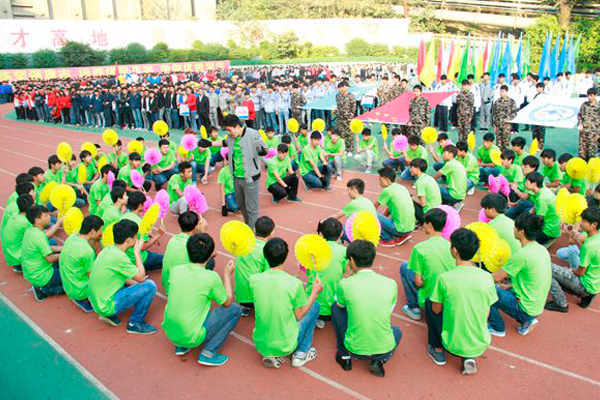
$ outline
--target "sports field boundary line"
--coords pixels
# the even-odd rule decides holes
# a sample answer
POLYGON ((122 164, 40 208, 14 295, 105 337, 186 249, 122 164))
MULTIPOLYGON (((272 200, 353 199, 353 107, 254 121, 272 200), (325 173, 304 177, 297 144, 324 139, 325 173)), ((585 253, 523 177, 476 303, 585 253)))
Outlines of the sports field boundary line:
POLYGON ((0 291, 0 299, 21 319, 38 335, 44 340, 58 353, 62 356, 80 373, 103 394, 108 398, 112 400, 121 400, 118 396, 107 387, 82 365, 40 327, 13 303, 0 291))

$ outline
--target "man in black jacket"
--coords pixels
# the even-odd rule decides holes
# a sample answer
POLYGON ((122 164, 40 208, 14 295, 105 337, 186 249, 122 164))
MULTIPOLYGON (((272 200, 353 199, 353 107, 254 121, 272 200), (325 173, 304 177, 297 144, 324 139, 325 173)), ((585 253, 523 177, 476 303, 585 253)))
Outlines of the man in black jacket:
POLYGON ((200 125, 203 125, 207 131, 210 126, 210 120, 209 116, 210 112, 210 106, 208 98, 205 94, 203 89, 199 88, 197 92, 196 102, 197 104, 197 112, 199 120, 200 125))

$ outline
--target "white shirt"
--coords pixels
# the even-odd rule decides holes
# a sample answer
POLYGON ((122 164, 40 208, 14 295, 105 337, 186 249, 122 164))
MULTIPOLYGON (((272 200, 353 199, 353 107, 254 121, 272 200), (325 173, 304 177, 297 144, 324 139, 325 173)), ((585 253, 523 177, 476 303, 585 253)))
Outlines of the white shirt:
POLYGON ((470 87, 470 91, 474 96, 474 106, 476 111, 478 111, 481 106, 482 101, 481 100, 481 94, 479 89, 479 85, 475 83, 472 83, 470 87))
POLYGON ((536 93, 535 84, 534 80, 528 81, 530 80, 525 80, 520 83, 522 93, 523 93, 525 99, 529 102, 532 100, 536 93))
POLYGON ((588 77, 584 76, 579 81, 577 85, 578 87, 578 94, 583 95, 587 95, 587 90, 593 87, 594 83, 593 77, 589 76, 588 77))
POLYGON ((519 108, 523 102, 524 100, 524 95, 521 89, 521 85, 514 86, 516 85, 510 85, 508 91, 508 96, 514 100, 516 104, 517 108, 519 108))
MULTIPOLYGON (((455 85, 452 81, 447 81, 445 84, 441 83, 437 84, 434 89, 436 91, 440 92, 444 92, 455 91, 455 85)), ((452 96, 449 96, 440 103, 441 106, 445 106, 450 107, 452 106, 452 96)))

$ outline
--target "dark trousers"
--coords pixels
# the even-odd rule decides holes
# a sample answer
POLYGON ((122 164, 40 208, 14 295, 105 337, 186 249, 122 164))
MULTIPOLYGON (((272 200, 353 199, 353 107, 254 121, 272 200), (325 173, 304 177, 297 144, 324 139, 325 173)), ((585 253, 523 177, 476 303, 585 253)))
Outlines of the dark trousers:
POLYGON ((285 188, 277 182, 270 185, 267 190, 272 194, 275 201, 278 201, 286 197, 290 200, 294 200, 297 198, 298 184, 298 177, 295 175, 289 175, 282 179, 287 184, 287 188, 285 188))
POLYGON ((425 304, 425 312, 426 320, 428 328, 428 344, 436 349, 443 348, 442 336, 441 336, 443 328, 443 313, 435 314, 432 309, 432 302, 428 299, 426 299, 425 304))
POLYGON ((424 223, 424 214, 423 207, 419 204, 413 201, 415 213, 415 217, 417 221, 418 224, 421 225, 424 223))
POLYGON ((434 124, 438 127, 439 131, 446 132, 448 131, 448 106, 437 105, 435 109, 434 120, 434 124))
POLYGON ((53 267, 53 274, 51 278, 48 283, 44 286, 40 288, 42 292, 47 295, 53 295, 60 294, 64 293, 61 277, 59 270, 59 266, 58 262, 54 262, 53 267))

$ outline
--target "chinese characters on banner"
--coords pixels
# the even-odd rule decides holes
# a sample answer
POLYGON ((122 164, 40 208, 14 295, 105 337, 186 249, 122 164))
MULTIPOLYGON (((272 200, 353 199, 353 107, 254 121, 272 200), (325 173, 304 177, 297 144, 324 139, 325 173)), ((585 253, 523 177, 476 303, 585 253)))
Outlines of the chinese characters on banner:
MULTIPOLYGON (((60 79, 75 79, 88 76, 111 76, 116 75, 116 65, 109 66, 97 66, 87 67, 65 68, 27 69, 0 70, 0 80, 13 82, 21 80, 39 79, 46 80, 59 78, 60 79)), ((202 72, 211 70, 226 69, 230 66, 229 61, 210 61, 206 62, 190 62, 151 64, 118 65, 118 74, 122 76, 133 73, 151 73, 190 72, 202 72)))

